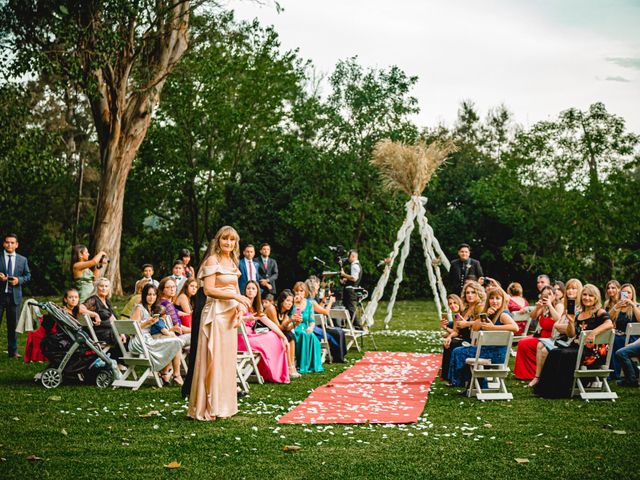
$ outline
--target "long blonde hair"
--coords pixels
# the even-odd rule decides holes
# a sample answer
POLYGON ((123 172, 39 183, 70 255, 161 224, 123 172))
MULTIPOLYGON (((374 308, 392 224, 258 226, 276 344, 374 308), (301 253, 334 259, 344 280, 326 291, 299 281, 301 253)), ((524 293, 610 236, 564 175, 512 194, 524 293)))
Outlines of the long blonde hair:
POLYGON ((583 285, 580 280, 575 278, 571 278, 566 282, 565 287, 564 303, 565 313, 567 310, 567 303, 568 297, 566 292, 570 287, 575 286, 577 290, 575 301, 575 305, 578 306, 579 302, 580 302, 583 285))
POLYGON ((240 242, 240 238, 236 230, 230 226, 223 226, 218 231, 214 237, 210 242, 200 267, 198 274, 198 276, 203 267, 210 256, 215 255, 219 259, 222 252, 220 248, 220 239, 229 235, 234 237, 236 242, 233 250, 231 253, 231 258, 236 266, 239 264, 240 252, 239 246, 240 242))
POLYGON ((472 313, 474 317, 479 314, 483 311, 487 298, 486 290, 476 281, 468 281, 464 286, 462 291, 462 295, 463 307, 465 313, 470 306, 466 299, 466 293, 467 289, 472 288, 476 293, 478 297, 478 301, 474 308, 472 313))
MULTIPOLYGON (((636 296, 636 290, 633 285, 629 283, 625 283, 619 288, 621 293, 623 288, 627 288, 631 290, 632 295, 631 296, 630 301, 635 302, 637 297, 636 296)), ((620 313, 621 313, 621 309, 617 308, 614 304, 609 311, 611 319, 615 324, 620 313)), ((631 311, 633 317, 633 308, 631 311)), ((628 306, 627 309, 628 312, 628 306)))
POLYGON ((583 288, 581 294, 579 302, 579 307, 581 312, 584 312, 586 309, 582 302, 582 294, 587 293, 595 297, 595 302, 593 308, 594 314, 599 311, 602 307, 602 299, 601 294, 597 286, 590 284, 586 284, 583 288))
POLYGON ((621 285, 617 280, 613 279, 606 283, 605 288, 604 295, 605 293, 604 309, 608 310, 620 300, 620 295, 621 285), (617 297, 610 297, 607 292, 609 285, 614 285, 618 290, 617 297))

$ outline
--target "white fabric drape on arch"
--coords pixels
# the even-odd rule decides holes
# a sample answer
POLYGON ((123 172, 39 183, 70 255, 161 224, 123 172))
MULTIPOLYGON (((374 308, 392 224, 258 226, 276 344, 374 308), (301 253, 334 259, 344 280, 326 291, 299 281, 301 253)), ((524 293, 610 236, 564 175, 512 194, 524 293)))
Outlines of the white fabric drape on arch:
POLYGON ((387 313, 384 320, 385 328, 389 327, 399 286, 403 279, 404 265, 410 250, 410 238, 417 222, 422 245, 430 285, 433 292, 437 311, 440 316, 445 309, 451 321, 451 313, 448 308, 446 291, 439 268, 442 264, 448 272, 450 264, 441 248, 432 228, 427 222, 425 205, 428 199, 414 194, 406 204, 406 217, 398 232, 389 261, 385 266, 383 273, 376 286, 364 314, 364 323, 369 326, 373 325, 373 319, 379 302, 382 297, 392 269, 399 252, 400 256, 392 293, 387 308, 387 313))

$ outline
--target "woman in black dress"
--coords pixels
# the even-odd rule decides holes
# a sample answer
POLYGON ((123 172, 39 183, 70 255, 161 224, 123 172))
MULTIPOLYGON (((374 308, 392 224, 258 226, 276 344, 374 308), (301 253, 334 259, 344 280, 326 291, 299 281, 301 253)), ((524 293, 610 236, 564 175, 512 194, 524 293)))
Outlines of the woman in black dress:
POLYGON ((556 342, 549 354, 544 365, 539 381, 534 387, 534 394, 547 398, 569 398, 571 394, 575 369, 579 346, 579 339, 582 331, 590 331, 585 340, 581 364, 590 369, 598 368, 605 363, 608 351, 608 345, 593 344, 597 335, 613 328, 608 312, 602 307, 601 295, 597 287, 591 284, 586 284, 583 288, 577 310, 580 312, 576 315, 568 315, 567 336, 574 339, 566 346, 556 342))

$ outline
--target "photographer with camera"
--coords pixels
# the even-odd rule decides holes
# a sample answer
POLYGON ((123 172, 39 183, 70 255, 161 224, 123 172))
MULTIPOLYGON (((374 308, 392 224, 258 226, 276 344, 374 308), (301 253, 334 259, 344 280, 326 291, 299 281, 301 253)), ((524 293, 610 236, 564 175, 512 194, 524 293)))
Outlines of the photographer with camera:
POLYGON ((110 260, 108 258, 106 252, 102 251, 98 252, 91 260, 88 248, 83 245, 77 245, 72 248, 71 266, 71 270, 73 278, 73 286, 78 290, 80 297, 80 303, 84 303, 86 299, 92 295, 94 288, 94 282, 102 276, 102 267, 108 264, 110 260))
POLYGON ((356 317, 356 310, 357 296, 355 290, 359 285, 362 277, 362 269, 358 257, 358 252, 353 249, 349 251, 346 259, 350 265, 350 273, 346 273, 343 266, 344 260, 340 262, 340 281, 343 286, 343 306, 350 312, 350 316, 355 327, 361 329, 362 327, 359 321, 356 317))

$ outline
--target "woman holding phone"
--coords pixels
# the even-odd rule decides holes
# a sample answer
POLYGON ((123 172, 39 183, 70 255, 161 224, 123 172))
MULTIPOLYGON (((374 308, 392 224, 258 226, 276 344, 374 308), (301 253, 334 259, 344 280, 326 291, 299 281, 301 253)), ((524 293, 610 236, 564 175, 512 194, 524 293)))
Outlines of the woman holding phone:
POLYGON ((313 305, 308 299, 309 293, 304 282, 297 282, 293 288, 294 298, 293 313, 292 317, 296 325, 294 329, 296 348, 296 357, 298 365, 298 370, 300 374, 324 371, 322 364, 321 346, 320 342, 314 333, 315 322, 313 320, 313 305))
POLYGON ((289 378, 299 378, 300 374, 297 372, 295 358, 295 335, 293 331, 296 326, 300 323, 301 318, 293 320, 292 311, 294 296, 290 289, 284 289, 278 296, 275 319, 270 316, 271 310, 266 311, 267 316, 273 321, 277 323, 288 341, 287 359, 289 368, 289 378))
MULTIPOLYGON (((626 328, 629 323, 640 322, 640 307, 637 302, 635 286, 628 283, 621 286, 619 295, 620 299, 609 311, 611 319, 614 322, 615 334, 611 364, 613 372, 610 378, 617 379, 620 377, 621 365, 615 353, 625 346, 626 338, 626 328)), ((629 343, 633 343, 640 337, 631 335, 629 343)))
MULTIPOLYGON (((508 295, 500 288, 490 288, 487 294, 488 300, 486 309, 471 322, 473 331, 510 331, 514 333, 518 332, 518 327, 508 311, 508 295)), ((466 363, 466 359, 475 357, 477 350, 477 346, 463 346, 452 350, 448 376, 450 383, 454 386, 463 386, 469 379, 469 372, 466 363)), ((507 354, 506 347, 491 346, 482 348, 480 354, 481 358, 491 359, 492 363, 502 362, 507 354)))
MULTIPOLYGON (((134 306, 131 315, 131 320, 137 321, 141 328, 143 335, 143 340, 149 353, 153 371, 161 371, 161 375, 165 385, 170 382, 169 368, 173 367, 174 376, 180 383, 180 371, 182 343, 178 337, 163 337, 153 338, 149 330, 158 320, 159 316, 151 314, 159 304, 157 287, 148 282, 142 289, 141 302, 134 306)), ((129 344, 129 351, 144 355, 144 347, 138 337, 133 337, 129 344)))

